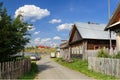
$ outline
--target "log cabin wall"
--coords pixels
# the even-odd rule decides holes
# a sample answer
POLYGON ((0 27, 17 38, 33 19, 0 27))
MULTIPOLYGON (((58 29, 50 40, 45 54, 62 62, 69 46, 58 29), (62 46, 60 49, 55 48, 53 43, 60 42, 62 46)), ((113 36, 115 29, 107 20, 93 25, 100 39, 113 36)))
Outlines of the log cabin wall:
POLYGON ((65 48, 61 50, 63 50, 63 57, 64 59, 68 59, 69 53, 69 48, 65 48))
POLYGON ((84 41, 81 41, 77 42, 73 44, 70 45, 71 49, 71 56, 73 57, 77 57, 80 58, 78 57, 82 58, 83 54, 84 50, 83 52, 84 48, 84 41))
MULTIPOLYGON (((109 44, 109 40, 97 40, 91 39, 87 39, 85 40, 79 41, 70 45, 71 49, 71 54, 72 58, 76 57, 77 58, 84 58, 84 55, 86 55, 86 51, 89 50, 97 50, 103 48, 108 48, 108 50, 110 45, 109 44)), ((116 40, 112 40, 112 46, 114 50, 116 45, 116 40)))
POLYGON ((61 54, 63 59, 67 59, 69 55, 69 46, 68 41, 64 41, 64 42, 60 44, 60 54, 61 54))
MULTIPOLYGON (((88 41, 87 50, 95 50, 103 48, 107 48, 110 49, 110 44, 109 46, 110 43, 109 42, 111 41, 107 40, 97 40, 91 39, 93 40, 89 39, 91 40, 86 40, 88 41)), ((112 40, 112 48, 115 49, 116 44, 116 40, 112 40)))

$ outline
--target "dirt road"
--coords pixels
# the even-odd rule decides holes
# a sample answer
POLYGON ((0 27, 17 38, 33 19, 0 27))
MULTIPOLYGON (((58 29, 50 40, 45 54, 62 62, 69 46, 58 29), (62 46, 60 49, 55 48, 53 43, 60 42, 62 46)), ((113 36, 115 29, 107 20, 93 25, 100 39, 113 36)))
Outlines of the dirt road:
POLYGON ((47 57, 44 57, 39 61, 37 63, 39 67, 39 73, 36 77, 35 79, 42 80, 87 80, 85 79, 89 80, 87 79, 92 80, 94 79, 89 77, 88 77, 83 74, 80 73, 73 70, 71 70, 58 64, 50 59, 49 56, 45 56, 47 57))

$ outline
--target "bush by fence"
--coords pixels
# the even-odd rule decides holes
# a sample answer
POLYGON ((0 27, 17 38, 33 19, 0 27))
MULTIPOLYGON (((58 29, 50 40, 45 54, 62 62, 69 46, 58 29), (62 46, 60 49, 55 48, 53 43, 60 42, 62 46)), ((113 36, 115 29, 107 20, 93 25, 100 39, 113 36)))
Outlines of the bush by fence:
POLYGON ((114 76, 120 78, 120 59, 116 59, 106 58, 101 58, 93 57, 89 57, 88 60, 88 68, 91 70, 95 70, 93 71, 104 73, 104 74, 114 76))
POLYGON ((31 66, 30 59, 24 59, 22 60, 13 61, 5 62, 0 63, 0 79, 16 79, 21 76, 23 75, 30 70, 31 66))

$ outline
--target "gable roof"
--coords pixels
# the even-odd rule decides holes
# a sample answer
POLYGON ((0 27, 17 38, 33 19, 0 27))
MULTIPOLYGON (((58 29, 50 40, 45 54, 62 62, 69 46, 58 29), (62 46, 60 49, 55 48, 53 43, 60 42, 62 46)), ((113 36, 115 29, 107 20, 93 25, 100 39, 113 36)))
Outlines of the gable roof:
MULTIPOLYGON (((74 27, 76 27, 80 34, 83 39, 96 39, 105 40, 109 40, 110 39, 109 36, 109 32, 108 31, 104 31, 105 25, 101 24, 85 23, 76 23, 75 22, 74 27)), ((112 34, 114 33, 111 33, 111 39, 115 40, 115 34, 116 33, 112 34)))
MULTIPOLYGON (((117 19, 119 16, 120 18, 120 0, 118 4, 118 5, 110 19, 107 25, 106 24, 105 30, 109 30, 108 29, 113 27, 113 26, 118 24, 117 19), (112 24, 113 24, 113 25, 112 26, 112 24)), ((119 21, 119 23, 120 23, 120 22, 119 21)))
POLYGON ((69 44, 68 45, 68 41, 66 41, 60 44, 60 49, 67 48, 68 48, 69 44))

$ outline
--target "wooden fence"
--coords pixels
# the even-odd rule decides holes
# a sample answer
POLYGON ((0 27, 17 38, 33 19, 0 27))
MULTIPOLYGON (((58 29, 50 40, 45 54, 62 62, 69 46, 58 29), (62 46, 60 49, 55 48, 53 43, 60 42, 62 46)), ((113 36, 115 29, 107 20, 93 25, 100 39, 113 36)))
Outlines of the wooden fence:
POLYGON ((108 75, 114 76, 120 78, 120 59, 116 59, 106 58, 101 58, 93 57, 89 57, 88 60, 88 67, 90 70, 94 70, 94 71, 102 73, 108 75))
POLYGON ((85 53, 85 55, 83 56, 85 60, 88 60, 88 57, 97 57, 98 53, 99 50, 86 50, 85 53))
POLYGON ((23 75, 30 70, 31 66, 30 59, 26 59, 24 60, 19 60, 15 61, 5 62, 0 63, 0 79, 16 79, 23 75))
MULTIPOLYGON (((83 56, 85 60, 88 60, 88 57, 97 57, 98 56, 98 52, 101 50, 86 50, 85 53, 85 55, 83 56)), ((111 55, 116 55, 117 53, 116 49, 112 50, 114 49, 110 49, 104 48, 104 51, 106 51, 111 55)))

